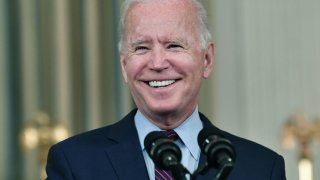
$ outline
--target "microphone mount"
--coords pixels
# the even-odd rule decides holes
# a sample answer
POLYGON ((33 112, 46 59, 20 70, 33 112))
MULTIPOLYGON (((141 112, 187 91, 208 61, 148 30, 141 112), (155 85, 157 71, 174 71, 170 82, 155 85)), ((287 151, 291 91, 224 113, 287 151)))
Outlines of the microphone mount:
POLYGON ((221 135, 217 134, 213 128, 205 128, 200 131, 200 132, 198 136, 198 143, 201 149, 202 153, 206 155, 207 157, 207 162, 204 166, 200 167, 195 171, 194 176, 196 176, 199 174, 204 174, 211 168, 213 168, 218 169, 218 173, 216 175, 215 179, 218 180, 224 180, 229 175, 233 168, 234 162, 236 156, 234 148, 232 144, 229 140, 225 138, 221 135))
POLYGON ((186 180, 186 174, 190 174, 188 170, 180 163, 181 159, 181 151, 177 145, 170 139, 160 131, 155 131, 150 133, 146 136, 146 137, 144 141, 145 149, 146 147, 147 152, 157 167, 158 167, 164 170, 171 170, 172 174, 176 180, 186 180))
POLYGON ((158 167, 164 170, 171 170, 173 176, 175 180, 187 180, 186 175, 189 174, 191 180, 196 180, 197 176, 206 174, 210 168, 214 168, 219 170, 213 180, 225 180, 232 170, 233 168, 234 162, 236 155, 232 143, 223 137, 223 136, 216 134, 212 129, 206 128, 201 130, 198 136, 198 143, 203 154, 207 155, 207 162, 203 165, 199 167, 192 173, 191 173, 180 163, 181 159, 181 151, 177 145, 170 139, 160 131, 155 131, 148 134, 144 140, 144 144, 147 152, 157 167, 158 167))

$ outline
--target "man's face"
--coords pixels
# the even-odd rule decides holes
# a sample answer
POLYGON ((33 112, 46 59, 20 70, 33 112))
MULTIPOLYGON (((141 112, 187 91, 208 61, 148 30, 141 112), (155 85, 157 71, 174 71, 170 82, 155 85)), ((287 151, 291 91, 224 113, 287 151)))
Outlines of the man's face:
POLYGON ((197 28, 196 16, 194 12, 194 8, 187 4, 185 0, 164 0, 162 1, 148 1, 134 5, 129 11, 126 18, 125 27, 126 31, 124 45, 124 50, 121 54, 121 62, 122 70, 125 80, 128 84, 135 102, 137 106, 149 119, 154 120, 161 117, 171 116, 178 119, 189 115, 194 109, 198 100, 198 95, 202 78, 207 78, 211 71, 212 67, 213 45, 211 43, 205 50, 200 47, 197 28))

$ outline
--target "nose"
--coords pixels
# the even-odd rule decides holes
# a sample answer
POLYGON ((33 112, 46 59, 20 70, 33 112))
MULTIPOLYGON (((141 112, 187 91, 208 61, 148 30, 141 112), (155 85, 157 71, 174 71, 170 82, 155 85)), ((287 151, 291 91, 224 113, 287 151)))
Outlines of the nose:
POLYGON ((161 47, 157 47, 153 48, 149 63, 149 68, 155 71, 161 71, 168 68, 170 65, 166 56, 165 50, 161 47))

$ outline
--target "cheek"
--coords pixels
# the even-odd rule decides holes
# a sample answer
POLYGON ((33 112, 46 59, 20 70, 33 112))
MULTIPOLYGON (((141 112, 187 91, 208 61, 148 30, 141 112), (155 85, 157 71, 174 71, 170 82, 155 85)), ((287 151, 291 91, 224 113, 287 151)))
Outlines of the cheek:
POLYGON ((132 59, 128 59, 125 70, 126 70, 128 80, 131 81, 135 79, 139 76, 140 72, 141 74, 145 65, 145 61, 142 59, 134 58, 136 59, 130 58, 132 59))
POLYGON ((198 57, 198 59, 192 58, 189 57, 189 58, 182 59, 181 61, 177 62, 177 66, 179 66, 179 69, 181 73, 192 74, 196 76, 198 76, 200 73, 202 77, 203 68, 203 64, 200 61, 198 57))

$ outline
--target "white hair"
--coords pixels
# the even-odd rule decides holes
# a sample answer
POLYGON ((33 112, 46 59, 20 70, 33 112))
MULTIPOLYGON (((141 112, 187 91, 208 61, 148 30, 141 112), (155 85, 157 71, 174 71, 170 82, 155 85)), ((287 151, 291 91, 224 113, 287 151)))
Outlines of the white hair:
MULTIPOLYGON (((197 0, 191 0, 192 4, 193 4, 197 11, 197 17, 199 25, 198 32, 199 38, 199 42, 202 49, 205 49, 207 45, 210 41, 212 37, 211 33, 209 29, 207 12, 206 11, 202 4, 197 0)), ((120 18, 119 29, 119 37, 120 35, 118 46, 119 51, 122 52, 125 38, 125 26, 126 16, 130 7, 137 3, 141 2, 146 0, 124 0, 123 4, 122 5, 120 18)))

